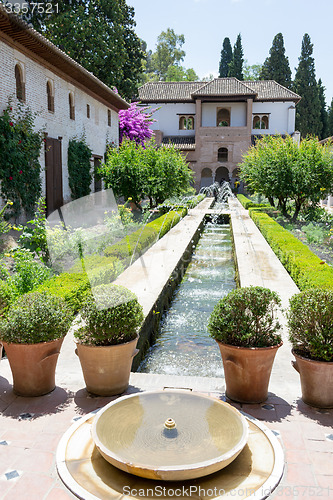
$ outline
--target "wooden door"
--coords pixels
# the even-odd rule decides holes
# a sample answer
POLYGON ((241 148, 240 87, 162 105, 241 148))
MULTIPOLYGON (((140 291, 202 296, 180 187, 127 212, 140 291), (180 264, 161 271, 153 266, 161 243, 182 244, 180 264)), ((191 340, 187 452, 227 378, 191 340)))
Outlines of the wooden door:
POLYGON ((61 140, 47 137, 45 144, 45 156, 46 178, 46 197, 47 213, 48 215, 63 205, 62 167, 62 151, 61 147, 62 145, 61 140))

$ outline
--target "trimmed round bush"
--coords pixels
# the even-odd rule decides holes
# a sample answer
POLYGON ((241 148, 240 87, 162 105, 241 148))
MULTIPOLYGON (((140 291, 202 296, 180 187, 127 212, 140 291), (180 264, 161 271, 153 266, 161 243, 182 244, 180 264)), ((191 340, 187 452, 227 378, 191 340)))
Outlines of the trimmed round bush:
POLYGON ((276 309, 280 304, 280 300, 277 294, 269 289, 257 286, 252 286, 236 289, 232 291, 218 302, 214 308, 209 320, 208 331, 213 338, 226 344, 242 347, 269 347, 281 344, 281 337, 277 332, 280 330, 281 326, 276 318, 276 309))
POLYGON ((290 300, 290 306, 287 314, 289 331, 289 339, 296 353, 300 355, 314 360, 321 361, 333 362, 333 291, 326 289, 309 289, 293 296, 290 300))
POLYGON ((120 344, 128 342, 136 338, 138 329, 144 318, 142 307, 139 303, 135 294, 126 288, 118 285, 101 285, 93 289, 94 297, 88 297, 86 302, 81 312, 81 316, 85 326, 78 329, 74 334, 78 341, 83 344, 101 346, 120 344))
POLYGON ((35 292, 23 295, 9 307, 6 313, 6 317, 0 321, 0 339, 8 343, 32 344, 50 341, 65 337, 73 319, 73 314, 70 308, 62 298, 48 294, 45 292, 35 292))

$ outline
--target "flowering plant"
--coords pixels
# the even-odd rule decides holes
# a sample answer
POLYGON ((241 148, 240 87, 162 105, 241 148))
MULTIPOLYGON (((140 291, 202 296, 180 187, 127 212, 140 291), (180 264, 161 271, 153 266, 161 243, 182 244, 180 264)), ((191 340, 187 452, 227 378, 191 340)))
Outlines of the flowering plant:
POLYGON ((120 143, 126 138, 134 141, 138 144, 142 145, 153 136, 153 131, 148 127, 155 121, 152 116, 156 110, 150 111, 150 107, 147 106, 143 107, 139 106, 137 102, 133 102, 128 109, 119 111, 119 121, 120 139, 120 143))

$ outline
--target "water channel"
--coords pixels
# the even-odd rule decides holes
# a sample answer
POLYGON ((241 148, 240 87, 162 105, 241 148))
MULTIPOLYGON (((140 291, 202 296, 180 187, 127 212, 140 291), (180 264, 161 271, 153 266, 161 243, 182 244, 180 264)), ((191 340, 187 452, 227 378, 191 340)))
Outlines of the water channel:
POLYGON ((146 357, 140 365, 138 371, 163 374, 217 377, 223 376, 223 369, 220 353, 216 342, 208 336, 207 324, 210 314, 215 304, 231 290, 235 288, 235 272, 232 251, 230 225, 207 222, 193 254, 192 259, 182 280, 175 292, 171 305, 162 318, 156 342, 149 350, 146 357))

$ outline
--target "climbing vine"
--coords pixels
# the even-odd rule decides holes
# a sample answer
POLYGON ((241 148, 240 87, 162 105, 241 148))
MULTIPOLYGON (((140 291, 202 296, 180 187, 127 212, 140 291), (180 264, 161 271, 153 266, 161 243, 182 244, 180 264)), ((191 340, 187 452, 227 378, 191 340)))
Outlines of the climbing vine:
POLYGON ((90 187, 92 180, 91 167, 90 160, 92 152, 86 143, 84 137, 80 139, 74 138, 69 141, 68 154, 68 164, 69 186, 71 190, 72 199, 77 199, 90 194, 90 187))
POLYGON ((9 103, 0 118, 0 180, 1 184, 0 191, 1 197, 6 201, 11 199, 12 203, 6 215, 18 217, 24 210, 27 215, 31 215, 34 211, 35 206, 41 194, 41 167, 39 161, 40 152, 43 139, 43 132, 34 130, 34 122, 35 116, 30 109, 20 104, 15 112, 9 103))

